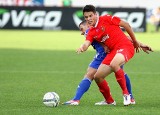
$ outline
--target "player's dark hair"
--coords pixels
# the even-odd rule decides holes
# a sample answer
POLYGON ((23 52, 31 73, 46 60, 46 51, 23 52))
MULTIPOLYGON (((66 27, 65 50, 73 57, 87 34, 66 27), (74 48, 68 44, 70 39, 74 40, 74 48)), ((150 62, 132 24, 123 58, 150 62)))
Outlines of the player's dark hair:
POLYGON ((96 8, 92 5, 86 5, 83 9, 83 15, 84 13, 85 12, 91 12, 96 13, 96 8))
POLYGON ((86 20, 83 20, 79 25, 79 29, 80 27, 80 25, 85 25, 86 24, 86 20))

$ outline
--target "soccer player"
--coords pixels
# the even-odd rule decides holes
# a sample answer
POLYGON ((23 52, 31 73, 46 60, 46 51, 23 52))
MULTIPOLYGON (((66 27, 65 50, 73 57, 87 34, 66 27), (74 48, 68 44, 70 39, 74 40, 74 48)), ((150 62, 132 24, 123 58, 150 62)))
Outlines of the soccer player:
POLYGON ((89 31, 86 38, 85 42, 77 49, 77 53, 80 53, 86 51, 91 44, 95 40, 102 43, 107 46, 110 50, 110 53, 105 57, 94 76, 94 79, 99 88, 100 93, 101 92, 105 99, 105 101, 99 102, 95 104, 104 104, 102 103, 110 104, 115 103, 115 102, 110 92, 110 89, 106 80, 105 81, 105 77, 109 75, 112 71, 115 73, 116 79, 122 90, 123 98, 123 103, 125 106, 131 104, 131 98, 126 86, 126 80, 124 74, 124 72, 120 65, 122 65, 129 61, 134 55, 134 50, 135 48, 138 53, 140 49, 140 45, 137 41, 133 31, 129 24, 118 17, 109 15, 100 16, 98 17, 96 12, 96 8, 92 5, 86 5, 83 9, 83 14, 85 19, 90 26, 92 26, 89 31), (128 39, 120 27, 124 27, 124 28, 132 39, 132 42, 128 39))
MULTIPOLYGON (((102 44, 101 44, 96 41, 95 41, 91 44, 96 51, 96 55, 90 64, 87 70, 87 72, 81 82, 80 82, 76 91, 76 93, 73 99, 71 99, 71 100, 64 103, 62 104, 67 105, 79 105, 80 100, 83 95, 89 88, 91 84, 93 79, 94 79, 94 75, 96 72, 99 66, 105 57, 106 55, 106 53, 104 49, 105 46, 102 47, 102 44)), ((87 36, 87 34, 89 30, 89 28, 86 22, 87 21, 83 21, 79 24, 79 28, 81 32, 81 35, 83 35, 87 36)), ((125 74, 127 88, 131 96, 131 104, 135 104, 135 101, 133 96, 132 93, 131 87, 130 80, 127 74, 125 74)), ((145 45, 141 44, 142 48, 145 52, 149 50, 147 49, 151 49, 150 47, 145 45)), ((103 103, 104 106, 107 103, 103 103)), ((115 104, 117 103, 112 103, 115 104)), ((107 49, 106 47, 105 49, 107 49)))

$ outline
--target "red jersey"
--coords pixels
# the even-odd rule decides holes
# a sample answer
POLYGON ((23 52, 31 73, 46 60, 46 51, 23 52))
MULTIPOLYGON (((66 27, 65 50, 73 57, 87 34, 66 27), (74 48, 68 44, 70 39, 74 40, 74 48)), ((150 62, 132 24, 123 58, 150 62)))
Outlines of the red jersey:
POLYGON ((96 23, 95 27, 91 27, 86 38, 86 40, 90 40, 88 41, 93 42, 93 40, 95 40, 99 42, 103 42, 107 47, 108 45, 108 47, 111 51, 112 49, 120 46, 123 45, 131 44, 131 43, 126 36, 119 26, 120 20, 121 19, 115 16, 107 15, 103 15, 105 16, 100 16, 98 19, 97 23, 96 23))

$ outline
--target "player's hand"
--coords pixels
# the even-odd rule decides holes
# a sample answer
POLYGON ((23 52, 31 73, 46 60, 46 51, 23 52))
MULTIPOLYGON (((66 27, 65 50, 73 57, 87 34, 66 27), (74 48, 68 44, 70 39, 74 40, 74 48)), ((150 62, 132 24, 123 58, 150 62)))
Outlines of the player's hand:
POLYGON ((142 50, 148 54, 150 53, 148 52, 153 52, 152 48, 149 46, 141 44, 143 45, 140 46, 142 50))
POLYGON ((82 47, 79 48, 75 51, 79 54, 83 52, 84 51, 82 47))
POLYGON ((97 42, 100 44, 101 44, 101 45, 104 49, 105 53, 110 53, 110 49, 105 45, 103 45, 105 44, 101 42, 97 42))
POLYGON ((110 49, 106 46, 102 47, 104 48, 105 53, 110 53, 110 49))
POLYGON ((138 53, 139 53, 141 49, 140 45, 137 41, 133 41, 133 44, 137 54, 138 53))

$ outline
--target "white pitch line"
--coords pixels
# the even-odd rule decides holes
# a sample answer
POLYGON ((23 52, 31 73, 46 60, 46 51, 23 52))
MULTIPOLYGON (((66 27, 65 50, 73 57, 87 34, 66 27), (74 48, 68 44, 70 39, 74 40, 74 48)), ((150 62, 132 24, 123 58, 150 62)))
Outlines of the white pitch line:
MULTIPOLYGON (((0 71, 0 73, 52 73, 65 74, 80 74, 85 72, 86 71, 82 72, 84 71, 77 72, 73 71, 0 71)), ((160 72, 127 72, 125 73, 132 74, 145 74, 148 75, 146 74, 155 75, 159 75, 160 73, 160 72)))

